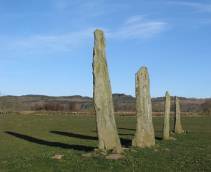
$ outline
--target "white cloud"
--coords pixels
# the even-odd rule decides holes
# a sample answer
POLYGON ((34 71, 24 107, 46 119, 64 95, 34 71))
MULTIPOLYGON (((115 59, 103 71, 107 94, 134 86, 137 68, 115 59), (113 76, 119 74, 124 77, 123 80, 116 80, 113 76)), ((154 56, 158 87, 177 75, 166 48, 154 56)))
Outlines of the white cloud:
POLYGON ((28 48, 38 47, 42 47, 56 49, 62 49, 66 51, 70 51, 71 49, 76 47, 81 44, 82 41, 87 39, 89 37, 93 30, 93 28, 90 28, 85 30, 74 32, 65 33, 60 35, 35 35, 31 37, 20 40, 18 40, 14 43, 18 46, 22 46, 28 48))
POLYGON ((126 24, 133 24, 140 21, 143 21, 145 16, 143 15, 135 15, 137 16, 133 16, 127 19, 125 23, 126 24))
POLYGON ((129 18, 128 18, 121 27, 117 28, 116 31, 112 32, 108 32, 108 36, 112 37, 111 38, 130 39, 137 39, 148 38, 153 36, 161 32, 166 28, 167 24, 168 23, 161 21, 147 20, 143 17, 145 16, 133 16, 129 18))
POLYGON ((211 24, 211 19, 204 19, 200 22, 203 24, 211 24))
POLYGON ((80 0, 54 0, 53 3, 54 1, 53 5, 55 9, 61 12, 70 12, 80 18, 95 17, 100 16, 111 11, 111 9, 108 10, 110 11, 106 11, 106 9, 108 5, 105 0, 94 0, 90 1, 80 0))
MULTIPOLYGON (((74 31, 62 34, 48 35, 33 35, 28 37, 7 39, 8 38, 0 39, 0 51, 9 54, 13 56, 17 56, 17 54, 21 54, 25 56, 33 54, 53 54, 56 52, 65 52, 72 51, 85 45, 89 47, 93 38, 93 33, 95 29, 101 27, 91 27, 78 31, 74 31)), ((123 24, 116 28, 117 29, 112 30, 108 28, 102 28, 106 34, 106 38, 107 37, 111 39, 116 39, 120 40, 124 39, 128 40, 129 39, 140 39, 152 37, 156 34, 160 33, 162 31, 166 28, 167 23, 161 21, 147 20, 142 16, 132 16, 123 22, 123 24)))
POLYGON ((211 4, 209 3, 210 4, 206 3, 200 3, 194 2, 180 1, 170 1, 169 3, 173 4, 178 5, 189 7, 190 7, 200 12, 211 12, 211 4))
POLYGON ((64 52, 73 50, 78 47, 82 45, 85 42, 92 36, 94 28, 89 28, 87 29, 75 32, 71 32, 58 35, 35 35, 28 37, 21 38, 17 38, 12 40, 2 41, 0 41, 1 48, 0 49, 5 52, 5 50, 8 52, 21 52, 25 53, 48 52, 54 53, 55 52, 64 52))

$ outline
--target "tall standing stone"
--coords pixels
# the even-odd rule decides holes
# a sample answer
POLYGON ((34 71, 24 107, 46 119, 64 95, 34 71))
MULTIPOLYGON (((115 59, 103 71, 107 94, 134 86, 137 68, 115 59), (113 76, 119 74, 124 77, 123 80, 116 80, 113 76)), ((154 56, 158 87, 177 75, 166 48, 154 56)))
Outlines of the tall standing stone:
POLYGON ((171 98, 168 92, 166 92, 165 99, 165 108, 164 119, 163 134, 163 139, 165 140, 169 140, 170 138, 170 112, 171 102, 171 98))
POLYGON ((175 104, 176 104, 175 117, 174 128, 174 132, 178 134, 180 134, 184 132, 183 128, 182 127, 181 121, 181 117, 180 113, 181 115, 180 108, 180 102, 178 97, 176 97, 175 104))
POLYGON ((142 67, 136 74, 136 102, 137 120, 136 131, 135 136, 132 142, 132 145, 136 147, 141 147, 141 148, 154 146, 155 145, 155 141, 154 130, 152 119, 152 108, 150 92, 150 83, 148 71, 146 67, 142 67))
POLYGON ((110 150, 114 150, 112 151, 118 153, 122 152, 122 149, 120 141, 117 130, 114 114, 111 86, 110 83, 108 70, 107 66, 105 48, 105 40, 103 31, 97 29, 94 33, 94 40, 93 63, 93 93, 94 103, 96 114, 97 129, 98 133, 99 145, 99 149, 105 151, 110 150))

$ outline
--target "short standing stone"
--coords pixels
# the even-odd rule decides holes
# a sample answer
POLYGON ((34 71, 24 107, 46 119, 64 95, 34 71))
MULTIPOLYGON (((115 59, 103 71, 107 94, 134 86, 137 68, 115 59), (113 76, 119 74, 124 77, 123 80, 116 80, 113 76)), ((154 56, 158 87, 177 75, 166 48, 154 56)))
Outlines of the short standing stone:
POLYGON ((165 99, 165 108, 164 119, 163 134, 163 139, 165 140, 169 140, 170 138, 170 112, 171 102, 171 98, 168 92, 166 92, 165 99))
POLYGON ((183 127, 182 129, 181 119, 180 104, 179 98, 177 96, 175 101, 176 103, 175 102, 176 106, 175 119, 174 125, 175 123, 174 128, 174 132, 178 134, 180 134, 184 132, 183 127))
POLYGON ((150 92, 150 83, 148 71, 146 67, 143 67, 137 72, 136 77, 136 102, 137 120, 136 131, 135 136, 132 142, 132 145, 136 147, 141 147, 141 148, 154 146, 155 145, 155 141, 154 130, 152 119, 152 108, 150 92))
POLYGON ((111 150, 114 152, 118 153, 122 152, 122 148, 120 142, 120 140, 118 134, 115 120, 114 115, 114 111, 113 104, 111 87, 109 77, 106 59, 105 46, 105 40, 104 36, 103 31, 97 29, 94 33, 94 41, 93 64, 93 80, 94 78, 93 85, 93 91, 94 103, 96 114, 97 127, 99 143, 99 149, 107 151, 107 150, 111 150))

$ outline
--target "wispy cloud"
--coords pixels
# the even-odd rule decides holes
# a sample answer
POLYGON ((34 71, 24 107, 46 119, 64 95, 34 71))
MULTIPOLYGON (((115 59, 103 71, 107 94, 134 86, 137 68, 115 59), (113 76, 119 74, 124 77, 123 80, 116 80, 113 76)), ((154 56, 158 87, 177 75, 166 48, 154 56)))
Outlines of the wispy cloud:
POLYGON ((84 9, 86 8, 90 10, 95 8, 101 6, 104 1, 102 0, 95 0, 91 1, 77 0, 53 0, 53 6, 58 10, 70 10, 68 9, 77 10, 84 9))
POLYGON ((12 58, 16 56, 40 55, 40 54, 44 55, 58 53, 63 53, 72 51, 86 44, 88 41, 92 36, 94 28, 89 28, 84 30, 72 32, 56 35, 34 35, 27 37, 22 37, 10 39, 5 37, 0 39, 0 50, 2 54, 6 54, 6 56, 12 58))
POLYGON ((178 5, 189 7, 190 7, 200 12, 209 12, 207 13, 211 12, 211 4, 209 3, 201 3, 195 2, 179 1, 171 1, 168 3, 178 5))
POLYGON ((97 27, 90 27, 86 29, 83 29, 79 31, 74 31, 62 34, 46 35, 33 35, 28 37, 7 39, 8 40, 4 41, 6 38, 2 39, 0 38, 0 51, 9 53, 18 54, 35 54, 39 53, 48 54, 52 54, 56 52, 69 52, 86 45, 90 45, 93 38, 93 32, 96 28, 100 28, 104 30, 108 39, 128 40, 135 39, 144 39, 152 37, 157 34, 161 32, 166 29, 167 23, 165 22, 152 20, 148 20, 143 16, 132 16, 127 19, 118 27, 114 29, 97 27))
POLYGON ((203 24, 209 24, 207 25, 211 24, 211 19, 204 19, 200 22, 203 24))
POLYGON ((128 3, 126 6, 124 2, 112 2, 108 0, 91 0, 87 1, 83 0, 54 0, 53 3, 54 8, 59 11, 62 12, 70 12, 78 17, 82 18, 93 17, 98 17, 103 15, 107 15, 112 13, 115 12, 128 8, 128 3))
POLYGON ((108 33, 109 36, 113 38, 128 39, 140 39, 152 37, 156 34, 160 33, 161 32, 166 29, 167 23, 162 21, 148 20, 143 16, 133 16, 129 18, 128 18, 121 27, 117 28, 117 30, 112 32, 108 33))
POLYGON ((16 40, 13 45, 28 48, 37 48, 42 47, 45 49, 50 49, 66 51, 70 51, 75 48, 79 46, 82 42, 87 40, 90 36, 90 35, 93 31, 94 28, 90 28, 83 30, 79 31, 66 33, 58 35, 35 35, 27 38, 16 40))

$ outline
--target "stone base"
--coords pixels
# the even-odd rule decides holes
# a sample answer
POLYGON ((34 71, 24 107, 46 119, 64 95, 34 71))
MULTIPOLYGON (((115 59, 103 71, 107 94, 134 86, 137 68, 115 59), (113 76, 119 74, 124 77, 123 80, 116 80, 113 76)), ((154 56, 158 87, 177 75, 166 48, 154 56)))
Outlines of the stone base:
POLYGON ((120 153, 116 153, 111 151, 106 151, 98 149, 96 149, 92 152, 87 153, 83 154, 82 155, 82 156, 87 158, 98 157, 104 157, 105 159, 112 160, 117 160, 125 158, 124 154, 120 153))
POLYGON ((118 160, 123 159, 126 157, 124 155, 120 154, 109 154, 111 155, 107 155, 105 158, 109 160, 118 160))

